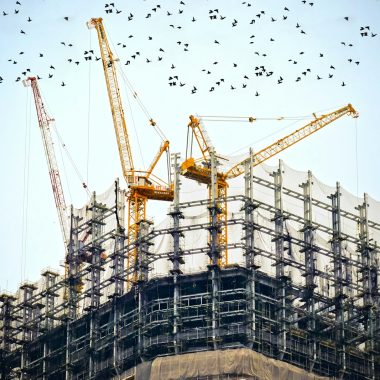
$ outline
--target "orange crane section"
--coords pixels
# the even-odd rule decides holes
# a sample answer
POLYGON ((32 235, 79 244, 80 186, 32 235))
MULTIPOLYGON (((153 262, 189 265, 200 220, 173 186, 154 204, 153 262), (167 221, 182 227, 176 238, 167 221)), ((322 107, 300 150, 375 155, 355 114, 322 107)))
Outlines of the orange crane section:
MULTIPOLYGON (((218 222, 221 228, 221 232, 219 235, 219 244, 222 248, 222 255, 219 263, 222 268, 228 265, 227 236, 227 200, 226 202, 228 184, 227 180, 234 178, 244 173, 244 163, 252 158, 253 168, 300 141, 311 135, 334 121, 345 115, 349 115, 355 118, 359 115, 350 103, 348 105, 330 113, 318 117, 314 114, 315 119, 306 125, 277 141, 242 161, 231 168, 226 172, 217 172, 217 206, 219 207, 218 222)), ((193 136, 195 137, 202 153, 202 158, 197 160, 192 157, 187 158, 181 165, 181 174, 188 178, 207 185, 211 188, 211 170, 209 156, 211 148, 211 144, 205 139, 202 140, 202 136, 205 136, 205 129, 201 125, 200 120, 190 115, 190 122, 187 128, 191 128, 193 136)))
MULTIPOLYGON (((108 94, 119 151, 120 160, 124 177, 129 187, 128 202, 128 234, 129 242, 132 243, 138 240, 141 221, 146 220, 146 208, 147 200, 172 201, 174 198, 174 192, 170 178, 168 183, 153 175, 153 171, 165 151, 169 155, 169 141, 165 140, 162 143, 152 163, 147 170, 136 170, 133 163, 133 156, 127 130, 123 108, 118 83, 115 64, 118 60, 114 56, 109 45, 103 24, 102 18, 93 18, 86 24, 90 28, 95 28, 97 32, 108 94)), ((137 262, 137 249, 133 249, 128 255, 127 264, 128 274, 131 268, 134 272, 133 276, 127 279, 135 283, 138 279, 135 271, 137 262)), ((154 128, 157 124, 150 118, 150 123, 154 128)))

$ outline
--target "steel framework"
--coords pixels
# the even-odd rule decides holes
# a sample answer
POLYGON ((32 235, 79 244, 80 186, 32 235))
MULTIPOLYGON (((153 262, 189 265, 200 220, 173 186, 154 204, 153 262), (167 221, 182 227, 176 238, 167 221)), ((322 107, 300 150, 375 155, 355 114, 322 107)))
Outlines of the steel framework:
POLYGON ((220 227, 216 218, 217 206, 215 165, 211 165, 213 198, 181 203, 179 158, 176 154, 172 159, 175 194, 170 213, 171 224, 169 228, 157 229, 145 220, 141 221, 138 239, 127 243, 120 214, 122 191, 115 184, 115 203, 110 206, 98 201, 95 193, 87 210, 91 213, 87 220, 82 220, 72 212, 71 236, 69 250, 68 300, 61 297, 67 283, 52 271, 44 271, 44 289, 38 289, 32 284, 26 283, 21 286, 17 296, 5 293, 0 296, 1 316, 0 334, 1 379, 99 379, 115 377, 161 355, 173 355, 190 352, 245 347, 320 375, 351 379, 378 379, 380 371, 379 343, 380 311, 378 285, 379 272, 377 243, 371 239, 371 232, 380 230, 380 225, 368 219, 368 199, 358 205, 356 214, 342 209, 340 184, 326 201, 313 198, 313 178, 310 172, 299 193, 284 186, 282 164, 273 173, 273 181, 254 176, 251 162, 245 162, 245 189, 243 194, 227 197, 229 205, 240 205, 241 213, 227 218, 228 226, 238 226, 242 232, 242 241, 227 244, 229 250, 242 250, 245 264, 221 268, 218 262, 221 251, 218 238, 220 227), (200 273, 186 273, 185 258, 203 254, 209 256, 209 265, 200 273), (207 230, 209 235, 208 244, 184 248, 187 232, 207 230), (124 264, 130 252, 138 249, 136 268, 139 280, 130 287, 126 283, 130 274, 124 264), (210 221, 194 223, 185 212, 194 207, 203 207, 210 214, 210 221), (156 261, 170 259, 171 269, 164 277, 154 277, 149 274, 156 261), (254 194, 254 186, 269 189, 273 195, 273 203, 260 202, 254 194), (156 251, 153 240, 166 235, 173 241, 168 252, 156 251), (291 214, 284 206, 289 199, 303 207, 303 215, 291 214), (346 221, 357 223, 358 234, 353 236, 344 232, 343 226, 346 221), (316 262, 322 257, 332 262, 332 272, 320 270, 316 262), (322 224, 312 215, 321 211, 330 215, 331 224, 322 224), (325 234, 330 239, 330 247, 316 244, 316 232, 325 234), (92 260, 79 270, 76 263, 85 252, 92 254, 92 260), (349 256, 344 248, 345 241, 356 247, 359 259, 349 256), (270 240, 271 248, 263 248, 257 241, 264 236, 270 240), (85 230, 92 236, 82 245, 78 237, 85 230), (262 266, 269 261, 274 268, 274 275, 269 275, 262 266), (295 280, 291 270, 299 271, 303 277, 302 284, 295 280), (325 292, 320 290, 320 282, 327 283, 332 290, 325 292), (260 223, 259 214, 269 215, 269 223, 260 223), (294 234, 288 227, 289 221, 300 228, 294 234), (106 244, 113 246, 113 250, 107 257, 104 252, 106 244), (304 259, 297 260, 292 253, 298 250, 304 259), (83 291, 78 293, 78 285, 86 280, 83 291))

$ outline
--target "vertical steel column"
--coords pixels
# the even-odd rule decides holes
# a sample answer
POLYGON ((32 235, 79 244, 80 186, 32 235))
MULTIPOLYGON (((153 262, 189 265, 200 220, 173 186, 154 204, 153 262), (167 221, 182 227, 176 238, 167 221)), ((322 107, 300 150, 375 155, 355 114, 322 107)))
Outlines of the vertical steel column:
POLYGON ((282 360, 287 348, 287 344, 286 339, 287 335, 286 314, 286 291, 288 279, 285 272, 284 251, 284 230, 283 199, 283 181, 282 177, 283 169, 283 165, 282 160, 279 160, 279 169, 273 173, 275 190, 274 191, 275 215, 273 219, 275 223, 275 230, 276 236, 273 240, 275 243, 276 261, 274 265, 276 266, 277 294, 276 294, 278 302, 277 307, 277 359, 282 360))
POLYGON ((249 153, 250 158, 244 162, 245 198, 243 208, 245 221, 243 229, 245 232, 243 239, 245 243, 245 258, 247 273, 247 281, 246 285, 247 299, 247 331, 248 345, 251 349, 258 342, 256 339, 256 270, 261 267, 255 263, 254 237, 254 233, 257 228, 256 224, 254 222, 254 211, 258 206, 254 203, 253 194, 253 153, 251 149, 249 153))
POLYGON ((344 300, 346 297, 344 289, 343 268, 343 263, 344 259, 342 251, 341 219, 340 196, 340 183, 336 183, 336 192, 330 196, 332 203, 332 223, 333 235, 331 240, 332 250, 334 254, 334 293, 335 312, 336 332, 335 341, 336 339, 337 356, 336 360, 339 368, 339 375, 342 379, 346 371, 346 356, 345 333, 345 321, 344 300))
POLYGON ((378 300, 378 292, 377 273, 378 269, 377 256, 377 251, 370 245, 370 241, 368 223, 368 197, 366 193, 364 195, 364 202, 360 205, 357 208, 359 212, 358 224, 359 230, 359 239, 358 250, 361 254, 362 268, 363 306, 364 328, 365 328, 366 336, 365 348, 369 358, 369 368, 368 379, 375 379, 375 329, 378 300))
POLYGON ((119 187, 119 183, 118 179, 115 183, 115 214, 116 218, 117 226, 116 232, 114 236, 115 242, 115 250, 113 260, 113 279, 115 288, 114 290, 114 294, 116 297, 121 296, 124 292, 124 286, 125 278, 124 271, 125 267, 124 263, 125 259, 124 260, 125 235, 125 227, 123 226, 124 218, 120 218, 123 213, 125 199, 119 187), (120 194, 122 199, 120 201, 120 194))
POLYGON ((219 274, 220 270, 219 266, 219 262, 221 255, 221 251, 219 245, 218 235, 221 231, 218 221, 217 215, 221 212, 217 205, 217 164, 214 150, 210 152, 211 162, 211 173, 210 200, 211 202, 208 208, 209 210, 211 223, 209 227, 210 239, 210 246, 209 255, 211 263, 208 267, 211 277, 212 290, 211 299, 211 327, 212 331, 211 336, 211 340, 214 350, 218 350, 219 332, 219 274))
POLYGON ((312 202, 312 173, 308 170, 308 180, 299 186, 303 189, 304 201, 304 225, 300 232, 303 232, 304 238, 304 248, 299 251, 305 254, 305 283, 302 301, 305 302, 305 305, 307 312, 308 350, 309 370, 313 371, 314 366, 317 354, 316 329, 315 300, 314 291, 317 286, 315 283, 316 261, 315 253, 317 248, 314 244, 314 232, 315 228, 313 225, 312 202))
POLYGON ((137 266, 136 264, 137 278, 136 288, 138 299, 138 336, 137 347, 138 355, 141 361, 145 361, 144 356, 145 344, 144 340, 146 305, 145 294, 145 285, 148 280, 149 265, 148 256, 150 253, 149 248, 152 243, 146 241, 145 236, 148 235, 151 223, 143 219, 139 224, 137 244, 137 266))
POLYGON ((78 269, 80 269, 79 246, 79 232, 78 234, 79 217, 74 215, 73 206, 71 206, 71 215, 70 238, 68 248, 68 252, 66 260, 65 269, 68 273, 65 273, 66 281, 65 298, 67 298, 66 309, 66 331, 65 374, 65 380, 71 380, 72 376, 71 363, 71 322, 77 318, 78 298, 78 294, 79 288, 82 284, 81 280, 78 274, 78 269))
POLYGON ((34 334, 33 327, 32 327, 34 314, 33 312, 34 306, 31 300, 33 296, 33 291, 37 289, 33 284, 28 283, 24 283, 20 288, 22 291, 22 295, 23 299, 22 304, 22 340, 21 363, 21 372, 20 379, 24 380, 29 378, 27 372, 29 361, 29 357, 28 346, 30 341, 35 338, 34 334))
POLYGON ((55 299, 59 295, 52 289, 56 282, 56 280, 59 274, 51 270, 46 270, 41 274, 45 279, 45 297, 44 306, 45 310, 44 315, 44 324, 43 328, 46 332, 54 327, 54 317, 55 299))
MULTIPOLYGON (((50 270, 47 270, 42 273, 42 275, 45 279, 45 297, 44 308, 45 306, 44 315, 44 324, 43 329, 45 334, 48 334, 50 329, 54 328, 54 317, 55 299, 58 295, 52 289, 56 282, 58 275, 59 274, 50 270)), ((44 339, 43 348, 43 361, 42 376, 43 380, 48 380, 48 367, 50 350, 49 341, 45 335, 44 339)))
POLYGON ((179 207, 180 185, 181 185, 180 178, 180 167, 179 162, 180 156, 178 153, 172 155, 173 168, 174 188, 174 198, 170 213, 169 214, 172 218, 173 222, 173 226, 171 233, 173 240, 173 254, 168 258, 172 261, 173 267, 170 271, 173 277, 173 331, 172 329, 174 350, 175 354, 179 354, 181 350, 180 328, 181 324, 180 303, 180 276, 183 274, 180 268, 180 264, 184 264, 181 247, 180 246, 180 239, 183 235, 180 230, 180 219, 185 218, 179 207))
POLYGON ((124 272, 125 266, 124 252, 125 246, 125 229, 123 224, 124 222, 124 203, 125 205, 124 192, 119 187, 119 181, 115 180, 115 212, 117 227, 114 237, 115 243, 113 262, 113 278, 114 284, 113 305, 113 366, 117 374, 119 373, 119 369, 122 361, 119 342, 120 336, 120 304, 118 300, 124 293, 124 288, 125 276, 124 272))
POLYGON ((77 315, 78 301, 78 291, 81 284, 79 277, 78 279, 79 259, 79 238, 78 231, 79 217, 74 215, 73 211, 73 207, 71 205, 71 217, 70 240, 68 248, 68 252, 66 260, 66 267, 65 267, 67 271, 66 275, 67 287, 68 291, 66 291, 67 303, 67 316, 70 320, 76 319, 77 315))
POLYGON ((91 255, 90 257, 91 263, 88 269, 90 273, 90 287, 89 292, 90 304, 86 309, 90 314, 89 348, 89 377, 91 378, 96 374, 97 368, 97 355, 96 348, 98 337, 98 332, 99 320, 98 311, 100 304, 100 299, 101 295, 100 288, 100 271, 105 269, 101 265, 103 260, 104 250, 98 241, 101 236, 104 223, 103 220, 103 214, 106 209, 105 205, 98 203, 96 199, 96 194, 94 191, 93 195, 91 205, 89 210, 92 212, 91 219, 89 222, 91 229, 91 245, 90 249, 91 255))
POLYGON ((9 373, 9 369, 7 365, 6 355, 10 353, 12 341, 10 335, 13 331, 13 327, 12 325, 14 320, 13 315, 13 302, 17 299, 14 296, 3 292, 0 296, 1 307, 0 312, 1 329, 0 340, 0 374, 2 379, 6 379, 9 373))

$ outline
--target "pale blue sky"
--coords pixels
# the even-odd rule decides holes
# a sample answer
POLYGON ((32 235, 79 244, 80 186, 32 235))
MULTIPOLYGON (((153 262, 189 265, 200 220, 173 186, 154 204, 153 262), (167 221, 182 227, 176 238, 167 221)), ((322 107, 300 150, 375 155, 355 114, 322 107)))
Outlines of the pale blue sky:
MULTIPOLYGON (((268 117, 308 115, 335 109, 351 102, 360 114, 358 121, 345 117, 280 155, 288 165, 299 170, 312 170, 315 176, 331 186, 337 181, 354 194, 368 192, 373 198, 380 199, 378 142, 379 98, 379 73, 380 37, 370 35, 380 33, 380 0, 315 0, 304 3, 300 0, 251 0, 251 8, 241 1, 215 0, 172 1, 153 0, 114 1, 115 6, 112 14, 105 14, 105 2, 85 0, 79 1, 21 0, 21 7, 15 1, 3 0, 0 9, 1 54, 0 75, 3 79, 0 89, 2 103, 0 136, 1 208, 0 235, 4 260, 0 270, 0 287, 15 290, 23 277, 34 281, 45 266, 58 267, 63 255, 60 231, 47 171, 46 163, 30 91, 15 81, 28 67, 33 75, 41 75, 40 87, 51 114, 72 156, 92 191, 104 192, 121 173, 101 63, 93 58, 100 55, 95 31, 87 30, 85 23, 90 17, 103 17, 108 34, 125 74, 139 94, 149 112, 171 141, 172 152, 180 151, 184 155, 187 123, 189 114, 268 117), (254 75, 260 65, 273 73, 271 77, 254 75), (169 86, 169 76, 177 76, 185 86, 169 86), (91 61, 84 61, 84 51, 91 50, 95 53, 91 61), (362 38, 360 27, 369 26, 368 36, 362 38), (197 89, 197 94, 190 94, 194 85, 197 89), (135 60, 130 56, 140 51, 135 60), (129 22, 128 17, 131 12, 134 16, 129 22), (284 83, 278 84, 280 75, 284 83)), ((292 125, 288 122, 267 121, 254 124, 208 123, 206 127, 218 151, 223 154, 244 153, 250 144, 257 150, 303 124, 292 125), (278 130, 282 132, 258 142, 278 130)), ((133 116, 129 110, 124 81, 119 78, 137 166, 142 166, 133 120, 137 129, 145 166, 149 163, 160 142, 129 95, 133 116)), ((61 173, 64 181, 67 202, 80 206, 86 201, 86 196, 67 159, 60 161, 61 173)), ((154 217, 158 221, 164 217, 166 209, 153 206, 151 213, 162 211, 154 217)), ((58 158, 61 152, 56 145, 58 158)))

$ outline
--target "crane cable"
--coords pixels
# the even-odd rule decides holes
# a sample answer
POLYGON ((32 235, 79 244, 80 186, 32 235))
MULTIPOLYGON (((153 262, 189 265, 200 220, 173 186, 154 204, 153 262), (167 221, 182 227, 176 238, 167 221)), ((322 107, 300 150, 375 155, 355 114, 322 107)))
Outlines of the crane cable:
MULTIPOLYGON (((313 119, 317 117, 316 115, 326 111, 330 113, 332 109, 337 109, 343 106, 338 106, 336 107, 331 107, 318 110, 311 115, 286 116, 272 117, 262 117, 227 115, 228 116, 222 115, 198 115, 203 121, 220 121, 224 122, 233 121, 243 122, 266 121, 271 121, 275 120, 279 121, 286 120, 304 120, 313 119)), ((318 116, 319 117, 322 115, 318 116)))
POLYGON ((247 148, 251 147, 256 144, 265 140, 268 138, 273 136, 287 129, 296 124, 299 120, 294 120, 293 122, 280 129, 265 136, 246 145, 230 153, 229 155, 234 155, 242 151, 242 150, 246 150, 247 148))
MULTIPOLYGON (((154 129, 161 139, 162 141, 166 141, 168 140, 165 135, 161 129, 153 119, 142 101, 139 97, 137 93, 131 83, 128 79, 123 71, 123 70, 119 63, 119 59, 113 61, 117 63, 116 67, 126 86, 129 90, 134 98, 148 119, 150 124, 154 129)), ((112 39, 105 26, 103 25, 104 28, 106 32, 111 45, 112 45, 113 51, 114 52, 116 52, 116 48, 114 43, 113 43, 112 39)))
POLYGON ((79 170, 73 159, 70 154, 66 146, 55 125, 55 123, 53 123, 53 129, 57 137, 61 147, 62 147, 72 166, 73 167, 76 174, 88 196, 91 197, 91 194, 86 183, 81 175, 79 170))
POLYGON ((167 139, 165 135, 161 129, 153 119, 137 93, 133 87, 130 81, 128 80, 121 67, 118 64, 117 68, 126 86, 129 90, 142 110, 148 119, 150 123, 150 125, 152 125, 154 129, 161 139, 163 141, 167 140, 167 139))
POLYGON ((142 149, 139 138, 139 135, 138 135, 136 126, 135 121, 133 116, 133 112, 129 96, 128 97, 128 93, 126 93, 127 100, 131 118, 132 122, 132 126, 134 131, 138 146, 141 159, 144 168, 145 166, 144 158, 143 156, 142 149))
POLYGON ((355 156, 356 166, 356 194, 358 201, 359 199, 359 166, 358 147, 358 122, 356 117, 355 119, 355 152, 356 158, 355 156))
MULTIPOLYGON (((91 79, 92 69, 91 71, 92 66, 91 64, 92 60, 88 60, 89 64, 88 66, 89 70, 88 77, 88 105, 87 120, 87 147, 86 168, 86 182, 88 186, 89 180, 89 169, 90 147, 90 128, 91 122, 90 124, 91 118, 91 79)), ((91 39, 92 34, 90 30, 89 31, 89 37, 90 51, 92 48, 92 37, 91 39)))
POLYGON ((208 115, 210 116, 201 116, 199 117, 203 120, 201 121, 224 122, 228 122, 232 121, 237 122, 248 122, 252 123, 256 121, 271 121, 275 120, 279 121, 286 120, 305 120, 312 119, 313 117, 309 115, 288 117, 281 116, 277 117, 264 117, 242 116, 214 116, 208 115))
POLYGON ((30 164, 31 130, 31 100, 30 91, 27 91, 25 117, 26 122, 25 127, 24 152, 24 162, 23 185, 22 215, 21 249, 20 276, 22 282, 26 276, 26 257, 28 230, 28 222, 29 200, 29 188, 30 168, 30 164))
MULTIPOLYGON (((62 150, 64 149, 64 144, 59 144, 59 151, 61 159, 62 166, 65 180, 66 181, 66 185, 70 200, 70 204, 74 203, 73 202, 72 199, 71 189, 70 189, 68 177, 65 163, 63 158, 63 154, 62 150)), ((51 126, 53 127, 54 131, 56 134, 57 135, 58 133, 55 127, 55 123, 54 122, 51 126)), ((66 208, 65 211, 66 217, 68 217, 68 211, 66 208)))
MULTIPOLYGON (((56 127, 56 125, 54 121, 53 123, 49 123, 49 127, 53 130, 60 144, 69 160, 76 174, 88 196, 91 197, 91 194, 85 181, 73 159, 68 150, 65 143, 64 142, 56 127)), ((43 102, 43 103, 48 114, 50 114, 49 110, 49 106, 45 98, 41 95, 43 102)))
MULTIPOLYGON (((145 164, 141 146, 136 126, 134 119, 131 103, 129 98, 127 88, 135 98, 134 93, 135 92, 132 86, 129 81, 128 81, 119 64, 116 64, 120 61, 118 59, 114 59, 114 63, 117 71, 118 71, 121 76, 123 80, 124 86, 126 90, 125 92, 127 97, 128 106, 130 111, 131 120, 133 129, 137 142, 139 150, 140 157, 143 165, 145 168, 145 164)), ((116 52, 116 48, 109 34, 104 25, 103 25, 109 40, 112 47, 113 52, 116 52)))

